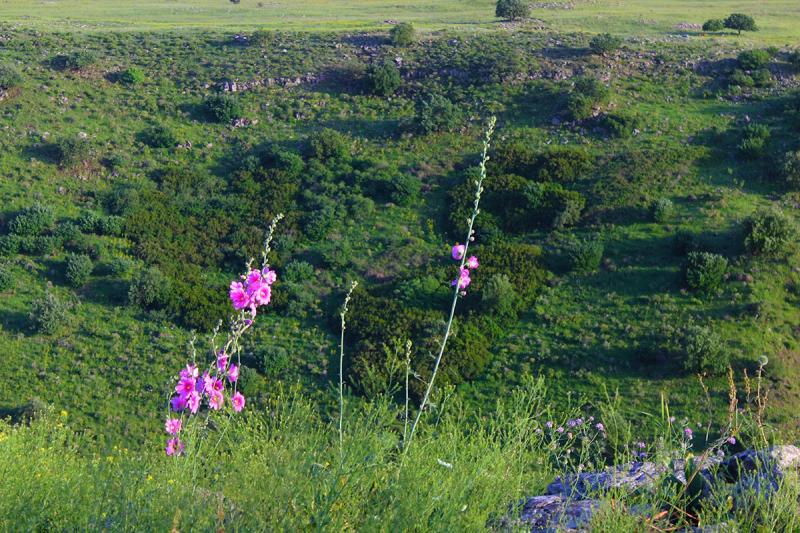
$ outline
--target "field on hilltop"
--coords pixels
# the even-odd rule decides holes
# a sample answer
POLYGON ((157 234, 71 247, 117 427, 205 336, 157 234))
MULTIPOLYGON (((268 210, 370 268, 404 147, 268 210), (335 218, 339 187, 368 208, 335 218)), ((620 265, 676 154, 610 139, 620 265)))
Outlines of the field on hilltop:
POLYGON ((797 438, 800 390, 800 4, 788 1, 667 2, 662 0, 535 2, 522 20, 499 19, 490 0, 308 0, 40 1, 0 0, 0 428, 0 469, 10 481, 0 488, 0 529, 21 530, 252 530, 513 530, 512 503, 546 487, 553 477, 633 461, 652 461, 681 474, 660 480, 655 494, 610 495, 597 514, 608 531, 663 530, 734 521, 741 529, 798 523, 796 482, 780 486, 778 499, 753 511, 729 482, 718 493, 689 479, 694 464, 719 466, 722 456, 797 438), (700 506, 698 493, 720 498, 700 506))
MULTIPOLYGON (((426 30, 492 30, 503 24, 494 17, 493 0, 400 0, 389 2, 381 0, 306 0, 299 2, 283 0, 258 1, 244 0, 236 4, 222 0, 152 0, 132 3, 97 0, 6 0, 0 4, 0 16, 5 22, 51 31, 113 31, 227 28, 234 31, 258 28, 299 31, 358 31, 386 29, 388 21, 398 20, 411 22, 426 30)), ((796 42, 800 35, 800 6, 790 0, 771 0, 762 2, 730 0, 712 2, 649 0, 577 0, 560 2, 531 2, 533 22, 517 24, 521 27, 543 27, 557 31, 613 32, 620 35, 655 38, 687 33, 700 34, 700 26, 705 20, 734 12, 748 13, 757 18, 764 31, 745 37, 744 41, 784 45, 796 42), (692 29, 685 24, 698 24, 692 29)))

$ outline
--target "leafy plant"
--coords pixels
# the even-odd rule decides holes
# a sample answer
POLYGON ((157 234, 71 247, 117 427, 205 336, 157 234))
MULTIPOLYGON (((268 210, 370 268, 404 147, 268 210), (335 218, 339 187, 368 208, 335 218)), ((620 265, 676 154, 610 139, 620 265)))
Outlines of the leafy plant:
POLYGON ((601 240, 595 236, 579 239, 570 239, 565 245, 563 251, 570 270, 580 274, 585 274, 597 271, 601 263, 604 251, 604 246, 601 240))
POLYGON ((416 110, 416 126, 424 133, 429 133, 447 131, 453 131, 461 126, 463 119, 463 115, 457 106, 447 98, 439 94, 434 94, 422 99, 417 103, 416 110))
POLYGON ((575 224, 579 220, 581 212, 585 205, 585 198, 578 192, 565 189, 558 183, 529 183, 523 192, 528 205, 528 221, 534 226, 540 225, 554 229, 561 228, 575 224))
POLYGON ((674 203, 668 198, 658 198, 650 204, 650 213, 653 220, 658 223, 667 223, 674 214, 675 208, 674 203))
POLYGON ((79 70, 87 67, 96 62, 97 58, 93 52, 86 50, 77 50, 70 53, 58 55, 53 58, 51 62, 53 67, 58 70, 79 70))
POLYGON ((171 291, 171 282, 157 267, 149 267, 139 271, 132 281, 129 288, 128 295, 128 302, 144 310, 157 309, 165 308, 169 303, 171 291))
POLYGON ((89 256, 82 254, 69 254, 66 259, 64 272, 67 282, 72 286, 77 288, 83 286, 89 279, 94 267, 92 260, 89 256))
POLYGON ((6 63, 0 63, 0 89, 8 90, 19 86, 22 82, 22 77, 16 68, 6 63))
POLYGON ((507 19, 512 21, 527 18, 530 13, 530 8, 528 3, 524 0, 498 0, 496 6, 495 17, 507 19))
POLYGON ((787 152, 784 156, 781 167, 782 175, 784 180, 787 185, 795 189, 800 188, 800 150, 787 152))
POLYGON ((743 138, 738 147, 739 154, 744 158, 750 160, 757 159, 764 156, 766 152, 766 145, 771 136, 769 128, 763 125, 757 124, 750 124, 743 129, 743 138))
POLYGON ((308 140, 308 151, 309 156, 324 162, 334 162, 344 160, 350 156, 352 142, 346 136, 335 130, 328 128, 323 128, 312 133, 308 140))
POLYGON ((22 236, 34 236, 39 235, 51 229, 55 222, 55 216, 51 208, 44 204, 38 202, 19 213, 9 224, 9 228, 12 234, 22 236))
POLYGON ((127 85, 138 85, 144 82, 146 78, 144 71, 137 67, 129 67, 121 72, 119 75, 119 81, 127 85))
POLYGON ((70 167, 87 161, 92 155, 92 150, 91 145, 88 139, 75 136, 69 136, 62 138, 56 142, 55 149, 56 158, 59 164, 63 167, 70 167))
POLYGON ((735 13, 728 16, 724 21, 725 28, 737 30, 740 35, 742 31, 757 31, 758 29, 754 19, 748 15, 739 13, 735 13))
POLYGON ((62 300, 49 290, 48 290, 43 297, 36 299, 31 302, 29 314, 29 322, 33 330, 43 334, 53 334, 60 330, 66 323, 67 315, 70 305, 62 300))
POLYGON ((12 270, 5 264, 0 264, 0 292, 4 292, 10 290, 14 285, 14 278, 12 270))
POLYGON ((368 82, 372 93, 381 96, 388 96, 392 95, 399 89, 402 84, 402 78, 399 70, 394 63, 388 61, 381 63, 375 64, 370 67, 367 72, 368 82))
POLYGON ((407 46, 413 44, 415 37, 415 30, 412 23, 404 22, 393 26, 389 32, 390 40, 394 46, 407 46))
POLYGON ((215 94, 206 98, 204 102, 204 106, 207 112, 216 122, 225 123, 229 123, 234 120, 241 117, 243 113, 243 109, 240 102, 233 96, 225 94, 215 94))
POLYGON ((772 56, 768 51, 760 49, 756 49, 754 50, 749 50, 743 51, 737 56, 737 60, 741 68, 747 70, 756 70, 765 67, 771 60, 772 56))
POLYGON ((684 359, 684 368, 689 371, 714 375, 724 374, 730 363, 730 353, 720 337, 711 328, 694 325, 690 325, 683 329, 681 336, 680 345, 684 359))
POLYGON ((724 281, 728 268, 728 260, 721 255, 705 252, 695 252, 688 252, 686 264, 684 268, 684 278, 688 286, 692 289, 704 294, 713 294, 719 289, 724 281))
POLYGON ((782 211, 776 208, 757 210, 744 221, 744 245, 746 250, 753 255, 777 255, 786 252, 796 237, 796 231, 793 221, 782 211))
POLYGON ((594 36, 590 41, 589 48, 592 53, 599 55, 605 55, 616 51, 622 46, 622 39, 607 33, 594 36))
POLYGON ((702 25, 702 30, 708 32, 717 32, 721 31, 725 28, 725 24, 723 19, 709 19, 702 25))
POLYGON ((171 148, 177 145, 178 140, 174 132, 167 126, 160 124, 154 124, 146 128, 139 133, 138 139, 145 144, 153 148, 171 148))

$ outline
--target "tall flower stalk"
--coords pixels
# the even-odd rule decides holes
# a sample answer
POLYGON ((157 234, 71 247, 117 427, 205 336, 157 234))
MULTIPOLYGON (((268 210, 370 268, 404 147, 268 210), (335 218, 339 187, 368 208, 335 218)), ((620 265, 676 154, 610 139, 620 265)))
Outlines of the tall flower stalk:
POLYGON ((346 327, 346 316, 348 309, 348 305, 351 299, 353 292, 358 285, 358 281, 353 281, 345 298, 340 316, 341 322, 340 344, 339 363, 339 418, 338 425, 339 437, 340 455, 343 455, 343 437, 344 389, 343 369, 344 355, 344 335, 346 327))
POLYGON ((410 430, 407 441, 403 443, 404 454, 408 450, 422 415, 429 402, 431 394, 451 330, 458 299, 470 281, 469 270, 477 266, 477 259, 473 257, 468 258, 468 251, 470 242, 474 241, 474 222, 480 211, 479 206, 480 200, 483 190, 483 182, 486 177, 486 164, 489 159, 488 153, 497 118, 491 116, 485 134, 481 159, 479 166, 480 172, 479 176, 475 183, 475 192, 473 209, 468 221, 468 228, 464 246, 457 244, 453 249, 453 258, 460 259, 459 276, 453 283, 454 289, 449 316, 438 354, 435 360, 433 370, 418 411, 410 430))

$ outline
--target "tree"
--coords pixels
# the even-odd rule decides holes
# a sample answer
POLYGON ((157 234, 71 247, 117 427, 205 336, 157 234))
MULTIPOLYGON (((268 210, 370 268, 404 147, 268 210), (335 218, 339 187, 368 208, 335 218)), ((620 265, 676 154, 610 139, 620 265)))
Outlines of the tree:
POLYGON ((702 27, 703 31, 710 32, 718 32, 723 30, 725 26, 724 20, 720 19, 709 19, 704 23, 702 27))
POLYGON ((394 26, 389 33, 391 42, 396 46, 406 46, 412 44, 415 38, 415 30, 413 24, 409 23, 401 23, 394 26))
POLYGON ((367 74, 370 87, 373 94, 381 96, 392 96, 402 84, 402 78, 399 69, 392 63, 387 61, 383 63, 372 65, 367 74))
POLYGON ((514 21, 515 20, 527 18, 529 16, 530 10, 529 5, 522 0, 498 0, 496 7, 496 17, 514 21))
POLYGON ((747 15, 739 13, 735 13, 728 16, 724 21, 724 27, 727 28, 737 30, 739 35, 743 31, 758 31, 758 28, 753 18, 747 15))
POLYGON ((589 47, 592 52, 597 55, 605 55, 619 49, 622 44, 622 39, 607 33, 603 34, 597 35, 590 40, 589 47))

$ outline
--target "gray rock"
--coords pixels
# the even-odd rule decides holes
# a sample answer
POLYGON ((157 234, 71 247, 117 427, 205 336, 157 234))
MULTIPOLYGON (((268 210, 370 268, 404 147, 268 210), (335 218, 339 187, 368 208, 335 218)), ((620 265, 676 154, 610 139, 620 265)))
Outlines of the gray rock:
POLYGON ((547 495, 532 497, 525 501, 516 525, 530 527, 531 533, 545 533, 566 531, 570 532, 587 531, 588 525, 595 510, 599 505, 598 500, 575 500, 566 498, 561 495, 547 495))
POLYGON ((800 448, 793 445, 781 445, 759 450, 747 450, 734 455, 724 460, 721 465, 721 472, 728 481, 738 481, 749 473, 773 474, 779 480, 786 472, 800 468, 800 448))
POLYGON ((590 495, 600 494, 613 489, 623 489, 627 492, 631 492, 641 488, 651 488, 655 480, 667 473, 668 467, 650 462, 634 462, 607 468, 600 472, 588 472, 565 476, 560 476, 547 487, 547 494, 568 496, 574 498, 584 498, 590 495))

